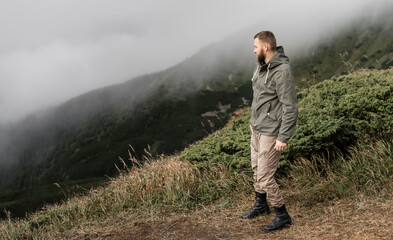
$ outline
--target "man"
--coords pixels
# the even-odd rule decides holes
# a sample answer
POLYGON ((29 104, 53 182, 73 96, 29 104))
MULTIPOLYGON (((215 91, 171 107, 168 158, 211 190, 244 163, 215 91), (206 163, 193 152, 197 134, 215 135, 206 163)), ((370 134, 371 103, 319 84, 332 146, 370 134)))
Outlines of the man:
POLYGON ((257 62, 252 79, 253 91, 253 100, 251 108, 252 111, 250 123, 250 128, 252 133, 251 142, 251 163, 253 171, 255 194, 255 203, 249 212, 242 215, 242 219, 251 219, 261 215, 269 214, 270 210, 267 201, 275 208, 276 216, 271 223, 265 226, 264 230, 268 232, 280 229, 291 224, 291 219, 284 204, 283 198, 274 177, 282 151, 286 149, 288 141, 294 131, 297 120, 298 109, 293 74, 289 64, 289 60, 281 46, 276 47, 276 39, 272 32, 268 31, 263 31, 255 35, 254 40, 254 52, 257 57, 257 62))

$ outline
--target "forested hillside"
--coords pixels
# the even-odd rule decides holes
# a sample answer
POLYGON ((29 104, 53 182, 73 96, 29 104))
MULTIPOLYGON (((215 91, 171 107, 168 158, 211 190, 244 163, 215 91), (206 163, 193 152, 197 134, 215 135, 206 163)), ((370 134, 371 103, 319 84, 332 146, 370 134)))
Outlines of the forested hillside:
MULTIPOLYGON (((20 215, 24 215, 25 206, 41 204, 42 200, 50 202, 59 197, 65 197, 61 189, 54 188, 53 183, 59 183, 67 191, 89 189, 91 185, 98 184, 117 173, 115 164, 120 165, 119 157, 126 158, 128 154, 128 146, 131 145, 136 156, 143 161, 144 156, 156 155, 178 151, 194 141, 202 138, 215 130, 224 126, 232 112, 242 106, 247 106, 251 96, 249 79, 252 72, 254 59, 249 50, 248 42, 240 40, 235 37, 230 37, 224 41, 226 46, 218 43, 205 48, 192 57, 173 67, 158 73, 142 76, 125 83, 96 90, 71 100, 41 115, 33 115, 16 125, 5 130, 8 140, 2 150, 2 158, 7 158, 10 164, 0 169, 0 183, 2 191, 0 199, 4 206, 20 215), (71 186, 76 184, 81 186, 77 188, 71 186), (235 49, 229 53, 227 48, 235 49)), ((246 33, 240 36, 247 37, 246 33)))
POLYGON ((122 165, 118 177, 112 178, 108 184, 92 190, 87 195, 71 198, 61 204, 50 205, 22 220, 12 219, 9 211, 7 221, 0 221, 0 235, 7 239, 99 239, 103 238, 120 239, 193 239, 213 239, 217 236, 227 239, 256 239, 261 236, 271 239, 328 239, 333 238, 392 239, 393 147, 392 135, 393 69, 359 72, 326 80, 299 94, 300 120, 294 136, 288 144, 293 147, 288 149, 289 160, 276 176, 278 180, 291 216, 294 221, 290 228, 266 234, 260 226, 272 220, 273 214, 259 217, 253 220, 246 220, 239 218, 254 202, 253 189, 248 156, 250 131, 248 121, 250 113, 247 109, 237 111, 228 125, 187 148, 180 154, 149 159, 143 164, 132 157, 124 160, 137 163, 132 169, 122 165), (346 131, 337 130, 341 124, 345 125, 346 131), (314 140, 315 144, 309 145, 309 140, 314 140))
POLYGON ((393 20, 388 9, 385 13, 377 16, 361 18, 349 25, 338 27, 338 33, 333 34, 325 33, 325 37, 314 46, 306 46, 302 47, 302 54, 294 55, 293 62, 298 86, 304 88, 331 77, 350 73, 358 69, 387 69, 393 66, 393 20))
MULTIPOLYGON (((240 108, 248 106, 252 96, 250 79, 252 74, 255 58, 252 53, 252 38, 255 31, 255 27, 237 33, 219 42, 206 47, 183 62, 164 71, 139 77, 118 85, 110 86, 84 94, 48 111, 30 116, 19 123, 1 129, 0 156, 4 160, 0 166, 0 204, 23 217, 25 209, 33 209, 45 202, 51 202, 75 191, 81 191, 101 183, 117 173, 115 164, 120 165, 119 157, 128 158, 128 145, 132 146, 132 152, 141 162, 146 157, 175 153, 190 144, 204 137, 225 125, 233 112, 240 108), (56 188, 52 183, 59 183, 63 189, 56 188)), ((383 19, 359 21, 327 39, 305 49, 302 55, 291 57, 298 90, 305 89, 332 76, 338 76, 361 68, 372 69, 385 69, 392 65, 393 43, 393 19, 386 15, 383 19)), ((347 131, 344 115, 337 118, 329 118, 337 128, 329 132, 321 132, 321 150, 330 148, 323 144, 325 133, 333 139, 337 131, 347 131)), ((350 130, 339 142, 346 144, 349 138, 356 136, 350 130)), ((312 129, 308 129, 305 134, 312 134, 312 129)), ((304 153, 309 150, 298 148, 304 153)), ((305 141, 303 137, 298 141, 305 141)))

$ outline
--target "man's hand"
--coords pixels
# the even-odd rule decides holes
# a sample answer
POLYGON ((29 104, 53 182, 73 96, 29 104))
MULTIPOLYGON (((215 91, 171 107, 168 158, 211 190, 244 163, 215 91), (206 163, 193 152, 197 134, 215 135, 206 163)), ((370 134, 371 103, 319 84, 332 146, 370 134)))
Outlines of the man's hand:
POLYGON ((250 124, 250 129, 253 134, 252 126, 250 124))
POLYGON ((276 143, 274 149, 278 151, 283 151, 287 148, 287 144, 278 140, 276 140, 276 143))

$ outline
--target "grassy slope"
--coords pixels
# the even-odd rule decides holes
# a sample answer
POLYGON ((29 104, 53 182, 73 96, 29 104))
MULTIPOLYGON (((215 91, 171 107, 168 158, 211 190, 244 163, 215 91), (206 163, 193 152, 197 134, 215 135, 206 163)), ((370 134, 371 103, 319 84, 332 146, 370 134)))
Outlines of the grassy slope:
POLYGON ((7 239, 69 239, 243 239, 254 239, 262 237, 266 239, 331 239, 335 238, 364 239, 391 239, 393 223, 392 180, 393 165, 391 157, 393 153, 393 141, 389 146, 368 145, 366 149, 359 148, 359 152, 354 151, 354 157, 341 162, 342 166, 321 172, 316 169, 317 165, 312 162, 293 165, 288 178, 281 178, 280 182, 284 187, 284 195, 289 210, 295 223, 291 228, 268 235, 263 233, 262 226, 271 220, 272 215, 266 216, 250 221, 241 220, 239 216, 250 207, 253 201, 250 195, 251 185, 245 175, 232 173, 227 167, 220 165, 211 166, 207 172, 179 159, 168 157, 160 159, 139 169, 134 169, 111 182, 107 187, 94 190, 86 197, 73 198, 61 205, 50 206, 26 220, 18 221, 9 220, 0 223, 0 234, 7 239), (352 180, 368 172, 366 166, 374 166, 378 171, 390 166, 390 175, 377 176, 380 181, 370 186, 352 180), (355 174, 340 190, 334 183, 338 180, 344 182, 348 178, 336 169, 344 169, 355 174), (376 186, 383 187, 384 191, 370 192, 376 186), (336 193, 343 190, 349 195, 339 197, 336 193), (363 162, 357 172, 351 169, 363 162), (386 161, 386 165, 379 166, 378 161, 386 161), (344 186, 351 186, 348 192, 344 186), (370 154, 362 154, 363 150, 370 154))
MULTIPOLYGON (((106 186, 91 191, 88 195, 71 199, 61 205, 48 206, 44 211, 35 213, 27 219, 18 221, 8 220, 0 224, 0 235, 12 239, 34 238, 53 239, 97 239, 101 238, 126 239, 131 236, 142 239, 181 239, 193 237, 200 239, 214 238, 235 239, 254 239, 262 233, 261 228, 254 228, 269 221, 272 216, 263 217, 252 221, 243 221, 238 218, 251 204, 250 192, 252 192, 249 175, 232 170, 230 166, 212 161, 198 166, 182 160, 179 155, 174 157, 164 157, 139 168, 125 169, 119 177, 114 179, 106 186)), ((363 141, 349 150, 350 155, 337 154, 329 159, 319 156, 314 156, 309 159, 297 158, 289 167, 285 175, 281 175, 280 183, 284 188, 284 195, 295 223, 292 228, 265 236, 278 239, 331 238, 391 239, 393 223, 392 218, 393 211, 391 198, 393 190, 393 143, 391 138, 387 140, 363 141)), ((249 113, 245 111, 239 113, 235 120, 225 128, 204 140, 190 147, 196 149, 205 141, 209 141, 216 136, 234 136, 231 132, 236 131, 234 123, 249 113)), ((373 73, 378 74, 391 76, 391 70, 373 73)), ((368 73, 354 75, 357 79, 368 73)), ((242 124, 247 126, 247 121, 242 124)))
POLYGON ((263 239, 280 240, 297 239, 301 240, 308 239, 365 239, 382 239, 389 240, 393 238, 392 227, 393 203, 392 199, 383 199, 371 197, 364 197, 360 200, 342 199, 307 207, 301 206, 298 202, 291 199, 293 192, 284 190, 284 196, 287 200, 288 208, 294 223, 290 228, 271 233, 265 233, 262 228, 272 220, 273 214, 263 216, 253 220, 240 220, 240 215, 249 209, 253 202, 252 196, 240 200, 235 204, 229 207, 224 207, 218 204, 207 206, 198 210, 179 213, 159 213, 143 215, 138 217, 129 213, 123 213, 116 217, 103 220, 91 221, 62 234, 58 234, 59 239, 100 239, 123 240, 129 239, 148 240, 156 239, 169 240, 198 239, 204 240, 209 239, 219 239, 248 240, 263 239))
MULTIPOLYGON (((223 114, 218 118, 202 118, 201 113, 217 109, 217 103, 231 104, 231 111, 242 105, 241 97, 251 98, 250 77, 253 59, 249 58, 248 34, 241 33, 204 49, 197 54, 178 65, 159 73, 143 76, 127 83, 94 91, 68 102, 52 113, 56 126, 45 128, 52 125, 41 119, 28 119, 22 126, 16 127, 22 129, 34 121, 45 123, 35 131, 48 134, 43 136, 34 135, 34 131, 20 132, 20 138, 10 145, 16 155, 21 154, 21 166, 17 166, 17 174, 5 175, 15 171, 0 170, 0 177, 5 181, 12 180, 8 185, 14 188, 28 188, 24 195, 29 195, 28 191, 46 191, 47 185, 57 182, 66 187, 75 180, 87 178, 93 179, 89 184, 94 184, 94 179, 117 173, 113 163, 119 163, 117 156, 125 157, 128 153, 123 147, 132 144, 140 158, 144 153, 144 148, 150 145, 151 154, 171 153, 204 136, 215 129, 222 127, 230 115, 223 114), (145 103, 141 103, 132 108, 137 103, 134 96, 138 97, 146 95, 145 103), (146 87, 157 91, 152 96, 141 90, 146 87), (238 41, 232 40, 240 37, 245 38, 238 41), (56 130, 59 121, 61 131, 56 130), (33 145, 27 142, 32 139, 33 145), (84 115, 80 119, 74 117, 84 115), (228 81, 229 75, 233 81, 228 81), (44 185, 40 190, 39 185, 44 185)), ((347 28, 342 33, 311 49, 302 59, 290 59, 294 66, 298 87, 301 88, 335 75, 361 68, 386 68, 392 65, 393 28, 389 16, 383 16, 383 26, 374 21, 361 21, 347 28), (347 56, 339 57, 344 51, 349 51, 347 56)), ((41 199, 19 199, 19 204, 15 202, 11 205, 0 205, 22 213, 23 201, 36 202, 35 206, 42 204, 42 200, 49 202, 57 198, 44 194, 41 199)), ((222 147, 227 153, 233 153, 234 157, 244 153, 232 149, 227 140, 222 147)), ((7 193, 3 193, 0 199, 7 198, 7 193)), ((236 160, 239 167, 242 161, 236 160)), ((64 195, 59 191, 58 197, 64 195)), ((19 135, 14 132, 10 135, 19 135)))
MULTIPOLYGON (((0 207, 6 208, 19 216, 24 216, 24 211, 42 206, 44 202, 53 202, 62 198, 64 193, 57 191, 47 192, 48 184, 58 183, 64 188, 74 191, 70 183, 90 179, 89 185, 98 185, 108 176, 116 175, 115 164, 120 164, 118 157, 127 158, 127 145, 132 145, 138 158, 142 159, 145 154, 144 149, 149 147, 149 154, 156 156, 162 153, 171 153, 181 150, 187 145, 206 136, 226 123, 233 111, 244 104, 242 98, 250 99, 250 84, 249 78, 252 71, 252 64, 246 64, 242 55, 238 54, 239 59, 231 56, 237 52, 223 53, 225 47, 212 45, 180 64, 160 73, 144 76, 126 83, 94 91, 72 100, 55 109, 42 119, 33 119, 37 126, 27 135, 22 135, 11 145, 20 147, 15 149, 13 156, 20 156, 15 162, 21 161, 13 170, 4 171, 6 173, 16 172, 8 177, 0 173, 0 176, 11 191, 3 191, 0 197, 0 207), (201 116, 205 112, 218 110, 218 103, 232 107, 224 113, 219 113, 215 116, 201 116), (29 198, 32 191, 41 192, 41 198, 29 198), (21 198, 9 200, 17 192, 21 198), (84 113, 80 119, 73 119, 80 112, 84 113), (23 136, 25 144, 19 144, 23 136), (231 75, 231 81, 227 78, 231 75)), ((230 43, 230 47, 244 53, 242 49, 230 43)), ((0 212, 1 217, 6 216, 0 212)))

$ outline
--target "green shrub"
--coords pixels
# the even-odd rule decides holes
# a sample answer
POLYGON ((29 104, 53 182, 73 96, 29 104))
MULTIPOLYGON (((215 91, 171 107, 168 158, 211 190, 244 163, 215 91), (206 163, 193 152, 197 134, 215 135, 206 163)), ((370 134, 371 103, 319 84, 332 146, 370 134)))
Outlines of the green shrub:
MULTIPOLYGON (((288 144, 288 149, 283 152, 281 166, 288 160, 292 161, 299 157, 308 158, 316 154, 320 155, 338 150, 344 152, 359 141, 367 142, 371 139, 390 139, 393 135, 393 69, 388 70, 356 73, 326 80, 298 94, 299 108, 299 116, 296 130, 288 144)), ((249 128, 250 110, 246 109, 233 121, 231 126, 223 129, 182 151, 181 157, 200 166, 206 165, 209 161, 230 164, 235 168, 250 169, 250 132, 249 128)))
POLYGON ((358 141, 368 141, 371 139, 390 139, 393 134, 393 70, 391 70, 357 73, 327 80, 312 87, 304 92, 299 94, 299 117, 297 127, 292 138, 291 138, 286 156, 292 159, 299 157, 309 157, 314 154, 321 154, 333 151, 337 149, 344 151, 350 146, 353 146, 358 141))
POLYGON ((184 150, 181 154, 181 158, 189 161, 201 167, 201 166, 205 167, 213 162, 213 163, 217 162, 227 164, 238 169, 243 168, 248 169, 250 166, 250 132, 249 125, 250 113, 248 109, 244 109, 237 113, 239 114, 238 118, 232 120, 229 126, 218 131, 202 140, 197 142, 184 150))

